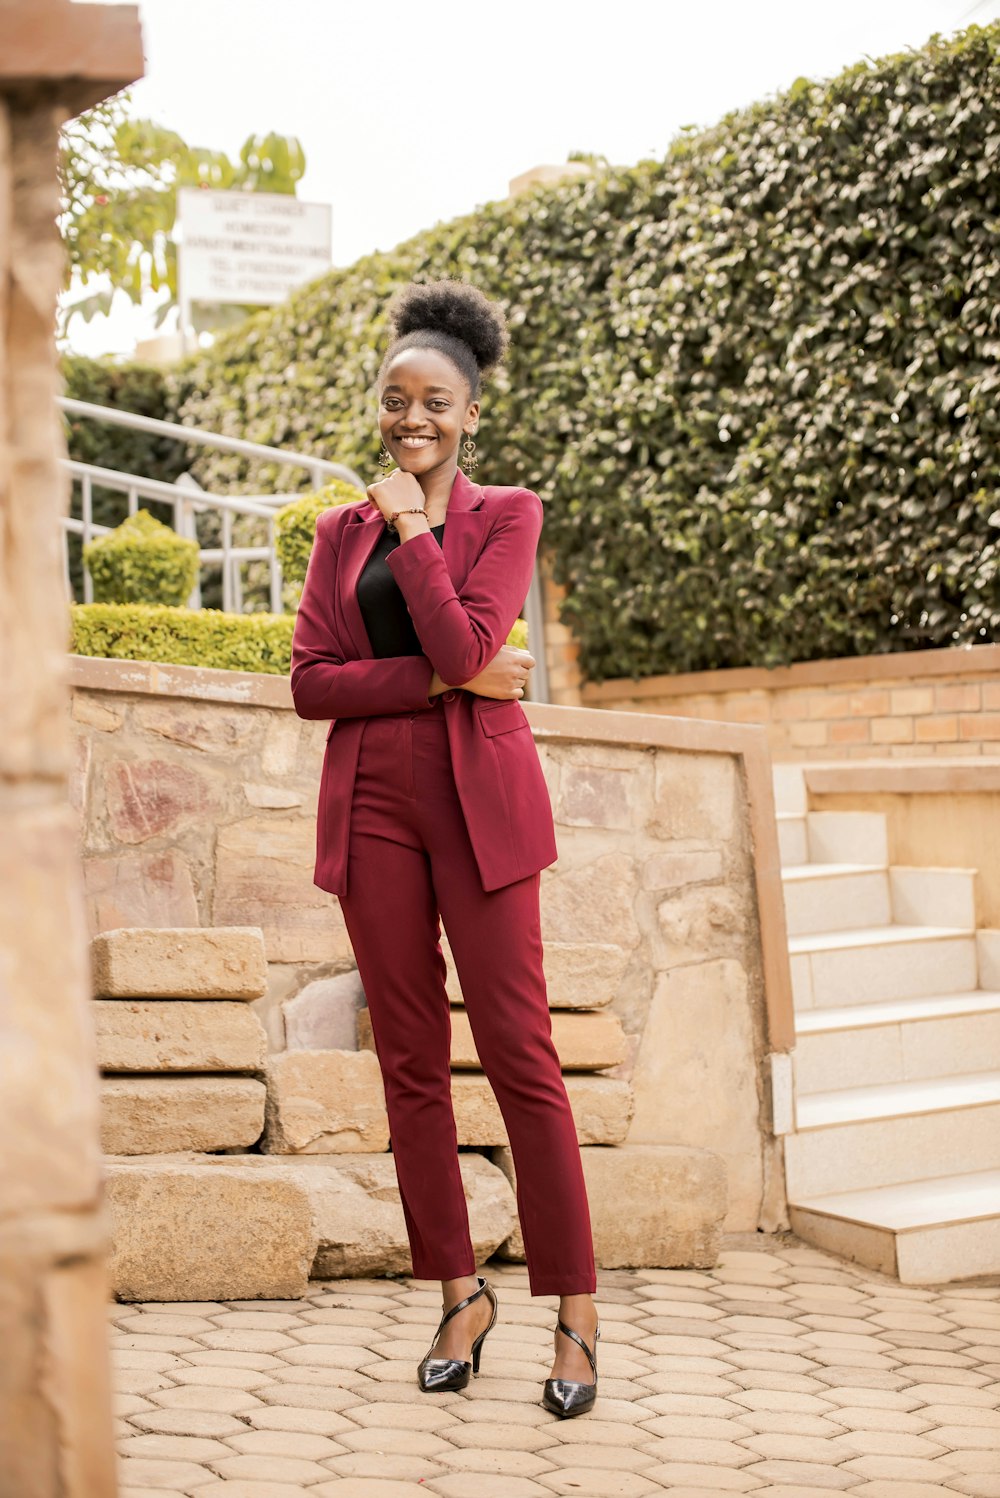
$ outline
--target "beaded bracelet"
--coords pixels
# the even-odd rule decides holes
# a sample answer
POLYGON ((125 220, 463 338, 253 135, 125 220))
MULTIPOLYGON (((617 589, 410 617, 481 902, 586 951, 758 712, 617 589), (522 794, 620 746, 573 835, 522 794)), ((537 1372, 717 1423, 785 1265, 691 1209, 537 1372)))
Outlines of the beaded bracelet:
POLYGON ((426 517, 426 510, 422 508, 416 508, 412 509, 402 510, 392 513, 386 522, 387 526, 390 531, 396 532, 397 528, 395 523, 398 516, 404 514, 421 514, 426 517))

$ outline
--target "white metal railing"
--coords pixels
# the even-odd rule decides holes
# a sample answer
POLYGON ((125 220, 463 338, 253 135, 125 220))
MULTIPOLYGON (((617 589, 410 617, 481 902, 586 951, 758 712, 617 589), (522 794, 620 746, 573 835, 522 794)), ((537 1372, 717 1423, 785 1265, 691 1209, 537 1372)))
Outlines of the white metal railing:
MULTIPOLYGON (((355 472, 345 465, 316 457, 182 425, 60 396, 56 402, 67 415, 75 415, 175 439, 186 444, 201 444, 222 451, 288 466, 305 468, 309 471, 314 487, 320 487, 324 480, 341 479, 364 490, 366 486, 355 472)), ((285 496, 285 503, 292 496, 285 496)))
MULTIPOLYGON (((274 511, 295 498, 294 494, 224 496, 205 491, 189 473, 181 476, 174 484, 67 459, 62 463, 80 492, 80 518, 62 516, 62 548, 66 598, 72 597, 68 535, 79 534, 84 542, 111 529, 93 522, 93 492, 95 487, 125 494, 128 514, 135 515, 142 499, 172 507, 174 529, 181 535, 197 540, 196 513, 216 510, 221 518, 221 546, 199 548, 199 578, 188 601, 191 608, 201 608, 201 569, 220 565, 222 577, 222 608, 228 612, 242 612, 243 596, 242 565, 250 561, 266 562, 271 612, 282 612, 282 574, 275 547, 274 511), (267 541, 259 546, 234 546, 232 538, 233 516, 253 516, 266 521, 267 541)), ((67 415, 88 418, 268 462, 306 469, 315 488, 332 479, 340 479, 364 490, 366 485, 349 466, 298 453, 60 396, 57 403, 67 415)), ((93 602, 93 580, 84 562, 82 566, 84 602, 93 602)))

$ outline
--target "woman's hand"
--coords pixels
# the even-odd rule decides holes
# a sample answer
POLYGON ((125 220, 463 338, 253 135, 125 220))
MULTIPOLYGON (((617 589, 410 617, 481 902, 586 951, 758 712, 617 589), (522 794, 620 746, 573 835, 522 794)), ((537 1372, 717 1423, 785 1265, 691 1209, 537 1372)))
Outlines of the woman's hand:
POLYGON ((392 473, 368 486, 366 492, 369 500, 382 514, 384 519, 388 520, 394 512, 416 508, 425 509, 425 501, 423 491, 416 477, 412 474, 401 469, 396 469, 392 473))
POLYGON ((484 669, 475 677, 464 683, 462 689, 486 697, 505 699, 518 699, 522 697, 529 672, 537 662, 529 651, 505 644, 484 669))

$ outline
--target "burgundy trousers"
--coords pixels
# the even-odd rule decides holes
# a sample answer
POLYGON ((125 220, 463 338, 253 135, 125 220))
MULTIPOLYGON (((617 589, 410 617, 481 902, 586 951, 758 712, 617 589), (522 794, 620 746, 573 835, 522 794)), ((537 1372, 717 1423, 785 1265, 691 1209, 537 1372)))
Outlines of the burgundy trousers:
POLYGON ((447 1279, 476 1274, 452 1103, 450 1063, 451 1026, 439 917, 450 941, 477 1052, 504 1119, 514 1161, 517 1203, 532 1296, 597 1291, 591 1224, 578 1138, 554 1044, 543 969, 538 873, 489 892, 483 890, 454 781, 441 699, 433 710, 368 717, 363 731, 351 808, 347 892, 339 898, 367 1000, 386 1099, 391 1143, 416 1279, 447 1279))

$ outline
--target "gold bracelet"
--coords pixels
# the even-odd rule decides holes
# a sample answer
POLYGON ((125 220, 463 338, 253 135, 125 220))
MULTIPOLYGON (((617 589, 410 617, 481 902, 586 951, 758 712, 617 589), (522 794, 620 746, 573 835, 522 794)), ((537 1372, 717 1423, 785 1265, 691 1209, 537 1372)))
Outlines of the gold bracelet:
POLYGON ((386 522, 387 526, 390 531, 396 532, 397 528, 395 523, 398 516, 404 514, 421 514, 426 517, 426 510, 422 508, 415 508, 413 509, 401 510, 392 513, 386 522))

